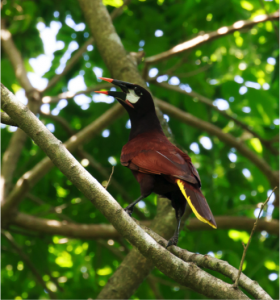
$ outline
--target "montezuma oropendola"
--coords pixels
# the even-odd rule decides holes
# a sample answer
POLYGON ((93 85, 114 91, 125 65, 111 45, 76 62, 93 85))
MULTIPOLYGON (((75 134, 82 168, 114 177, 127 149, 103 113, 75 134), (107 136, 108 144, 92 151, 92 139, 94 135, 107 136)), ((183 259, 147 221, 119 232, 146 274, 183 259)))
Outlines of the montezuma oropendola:
POLYGON ((140 201, 148 196, 153 192, 171 200, 171 204, 175 210, 177 222, 177 226, 174 235, 169 241, 167 247, 171 245, 177 245, 181 219, 185 211, 187 201, 198 220, 207 223, 214 228, 217 228, 215 220, 206 200, 201 191, 201 182, 198 172, 193 165, 189 156, 183 152, 170 142, 164 134, 158 118, 156 114, 153 100, 151 94, 145 89, 139 85, 108 78, 101 78, 99 78, 111 83, 121 88, 123 92, 109 91, 99 91, 95 93, 101 93, 115 97, 118 101, 128 112, 131 122, 131 129, 128 143, 122 148, 121 157, 121 164, 130 169, 140 185, 141 195, 138 199, 125 208, 126 212, 131 216, 134 206, 140 201))

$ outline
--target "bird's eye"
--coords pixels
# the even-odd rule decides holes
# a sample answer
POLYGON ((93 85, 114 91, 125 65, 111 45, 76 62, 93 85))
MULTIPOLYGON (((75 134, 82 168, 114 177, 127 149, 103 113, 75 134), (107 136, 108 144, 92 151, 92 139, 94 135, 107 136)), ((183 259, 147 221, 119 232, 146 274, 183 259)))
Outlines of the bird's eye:
POLYGON ((142 94, 142 93, 139 87, 135 87, 134 91, 136 95, 141 96, 142 94))

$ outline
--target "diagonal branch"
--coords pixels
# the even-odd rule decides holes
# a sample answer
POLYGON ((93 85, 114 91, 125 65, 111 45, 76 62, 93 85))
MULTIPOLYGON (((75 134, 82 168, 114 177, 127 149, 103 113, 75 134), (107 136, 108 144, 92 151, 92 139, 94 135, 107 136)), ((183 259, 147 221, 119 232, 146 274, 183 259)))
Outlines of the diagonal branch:
POLYGON ((49 81, 47 87, 41 92, 44 93, 50 89, 58 83, 74 66, 78 62, 80 58, 86 51, 88 46, 92 44, 93 44, 94 40, 91 36, 74 54, 71 58, 66 65, 64 69, 61 73, 56 75, 49 81))
POLYGON ((201 102, 209 106, 214 110, 215 110, 220 113, 220 114, 233 121, 239 126, 245 130, 249 132, 254 136, 258 138, 273 154, 278 155, 279 155, 278 151, 271 146, 271 141, 263 138, 257 133, 254 131, 246 124, 236 118, 225 111, 218 109, 218 107, 214 106, 212 102, 209 98, 203 96, 193 91, 189 92, 187 92, 179 87, 178 86, 174 86, 167 83, 159 83, 154 80, 151 82, 163 88, 178 92, 185 95, 198 99, 201 102))
POLYGON ((210 123, 197 118, 190 114, 183 111, 168 103, 158 99, 156 99, 156 103, 157 103, 161 110, 167 113, 171 116, 178 119, 184 123, 197 128, 210 134, 216 136, 223 142, 232 147, 236 148, 243 156, 247 158, 260 169, 261 172, 267 177, 273 187, 278 184, 279 176, 279 172, 272 170, 265 160, 258 156, 248 148, 245 144, 234 137, 231 134, 225 133, 218 127, 210 123))
POLYGON ((195 265, 190 263, 185 262, 173 255, 161 246, 133 221, 108 192, 83 168, 67 150, 63 144, 53 136, 51 132, 33 115, 28 108, 14 98, 15 97, 1 84, 2 109, 9 114, 12 118, 17 120, 19 125, 34 141, 52 160, 62 173, 74 184, 113 225, 127 240, 139 250, 141 254, 150 259, 161 272, 180 283, 210 298, 249 299, 244 293, 239 290, 234 290, 231 285, 205 272, 195 265))
POLYGON ((238 30, 238 31, 243 29, 252 27, 257 24, 263 22, 270 20, 279 20, 279 11, 277 11, 272 14, 268 15, 261 15, 257 16, 252 20, 241 20, 236 22, 230 26, 226 26, 222 27, 215 31, 198 36, 192 39, 177 45, 169 50, 147 58, 145 60, 146 65, 150 65, 150 64, 159 62, 170 58, 175 55, 192 49, 198 46, 200 46, 211 41, 215 39, 232 33, 238 30))
MULTIPOLYGON (((68 73, 79 60, 80 58, 87 49, 88 46, 94 43, 94 38, 90 37, 75 53, 71 58, 67 64, 62 72, 63 73, 58 74, 52 78, 49 82, 47 86, 42 92, 43 93, 44 93, 58 83, 61 79, 63 77, 68 73)), ((112 20, 121 15, 125 6, 128 5, 131 0, 125 0, 122 6, 113 10, 111 14, 111 18, 112 20)))
POLYGON ((252 229, 249 239, 246 246, 243 244, 244 249, 237 276, 233 286, 235 287, 233 288, 237 288, 240 280, 240 276, 242 271, 242 269, 246 254, 252 238, 254 232, 257 226, 257 224, 261 216, 263 209, 268 202, 271 196, 277 188, 278 187, 275 187, 264 203, 261 205, 261 209, 260 210, 257 218, 252 229))
POLYGON ((1 21, 1 40, 3 49, 5 53, 8 57, 14 69, 15 73, 16 76, 20 84, 27 92, 33 90, 33 87, 28 79, 26 69, 25 69, 23 60, 20 53, 13 42, 11 33, 7 30, 5 25, 5 21, 3 18, 1 21))
MULTIPOLYGON (((1 37, 2 47, 4 51, 11 63, 13 67, 16 76, 21 86, 25 89, 28 100, 28 105, 31 110, 35 113, 38 111, 40 103, 41 98, 40 94, 37 90, 33 88, 28 78, 26 69, 25 69, 23 60, 20 53, 16 47, 13 41, 11 33, 6 28, 4 18, 1 21, 1 37)), ((11 188, 13 175, 17 165, 17 163, 26 140, 26 134, 19 128, 12 136, 10 140, 9 144, 3 156, 1 174, 1 182, 0 187, 1 191, 0 202, 4 202, 11 188)))
MULTIPOLYGON (((1 205, 1 215, 4 219, 8 217, 9 211, 16 208, 17 206, 26 195, 31 188, 49 171, 53 168, 53 164, 49 157, 45 157, 44 159, 35 166, 29 171, 24 174, 17 182, 14 188, 8 196, 5 203, 1 205)), ((107 127, 114 122, 124 113, 124 109, 120 104, 116 104, 97 119, 78 133, 72 136, 69 140, 64 143, 65 147, 71 152, 77 149, 80 145, 85 143, 88 141, 101 131, 107 127)))
POLYGON ((42 102, 45 103, 55 103, 62 99, 71 99, 78 95, 83 94, 87 94, 92 92, 96 90, 99 90, 108 88, 112 87, 112 84, 108 83, 102 83, 91 87, 90 87, 85 90, 74 93, 69 91, 65 92, 62 93, 56 96, 45 96, 42 98, 42 102))
MULTIPOLYGON (((89 162, 90 166, 97 170, 104 178, 105 179, 109 178, 109 174, 105 168, 88 153, 84 151, 82 146, 78 147, 78 155, 82 158, 86 158, 89 162)), ((59 123, 66 131, 70 136, 74 136, 76 132, 75 132, 64 118, 41 112, 41 114, 59 123)), ((111 184, 115 190, 117 190, 123 198, 123 199, 129 203, 132 203, 133 201, 122 186, 113 178, 111 178, 111 184)), ((146 219, 145 215, 140 211, 136 208, 135 213, 142 219, 146 219)))
MULTIPOLYGON (((194 253, 188 251, 175 246, 170 247, 170 252, 181 259, 186 262, 194 263, 198 266, 202 268, 206 268, 220 273, 229 278, 233 281, 240 275, 240 286, 245 290, 252 295, 257 299, 264 299, 271 300, 272 298, 261 288, 257 282, 252 280, 244 274, 239 274, 238 270, 225 261, 223 261, 211 256, 194 253)), ((144 230, 160 244, 166 248, 168 242, 149 228, 141 226, 144 230)))
POLYGON ((5 112, 1 112, 1 123, 4 124, 12 126, 17 126, 17 123, 8 116, 5 112))

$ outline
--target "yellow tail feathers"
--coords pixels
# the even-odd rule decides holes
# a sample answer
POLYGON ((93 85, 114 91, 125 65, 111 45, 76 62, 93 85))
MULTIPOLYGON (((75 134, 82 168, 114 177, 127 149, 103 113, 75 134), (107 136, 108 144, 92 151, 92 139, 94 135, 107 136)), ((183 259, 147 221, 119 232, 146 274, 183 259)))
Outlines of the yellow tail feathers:
POLYGON ((178 179, 176 181, 182 193, 186 199, 189 205, 197 218, 201 221, 208 224, 212 227, 216 229, 217 227, 209 221, 199 214, 195 207, 194 206, 190 198, 190 196, 187 196, 184 186, 184 184, 182 180, 178 179))

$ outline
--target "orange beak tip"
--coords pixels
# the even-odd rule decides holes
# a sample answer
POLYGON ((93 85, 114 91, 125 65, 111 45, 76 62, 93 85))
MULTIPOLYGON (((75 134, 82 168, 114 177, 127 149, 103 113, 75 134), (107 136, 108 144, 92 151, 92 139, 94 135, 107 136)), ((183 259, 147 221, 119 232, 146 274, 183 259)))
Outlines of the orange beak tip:
POLYGON ((108 92, 106 91, 94 91, 95 93, 99 93, 103 94, 108 95, 108 92))
POLYGON ((112 83, 113 79, 101 77, 99 77, 99 79, 112 83))

